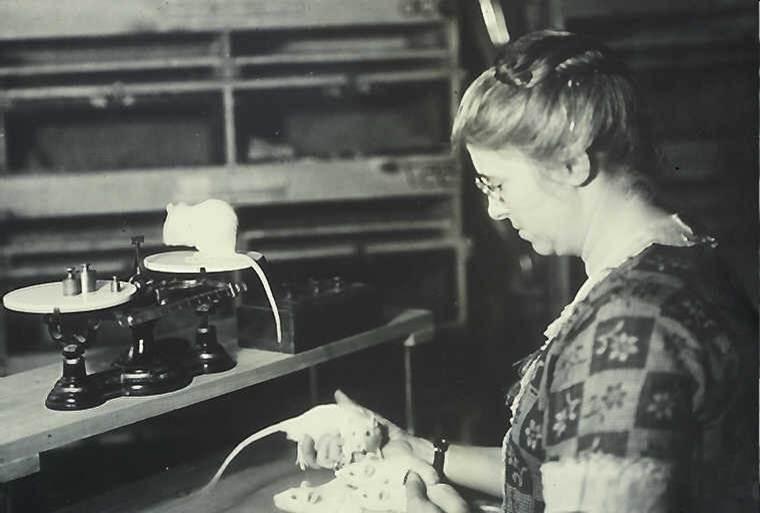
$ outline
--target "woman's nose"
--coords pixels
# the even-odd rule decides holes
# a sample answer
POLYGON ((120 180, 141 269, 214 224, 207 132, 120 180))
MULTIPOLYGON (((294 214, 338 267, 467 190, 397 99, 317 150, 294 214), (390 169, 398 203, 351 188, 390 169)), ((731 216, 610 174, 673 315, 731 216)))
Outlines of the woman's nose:
POLYGON ((488 197, 488 213, 491 218, 495 220, 502 220, 507 219, 509 215, 509 211, 504 202, 488 197))

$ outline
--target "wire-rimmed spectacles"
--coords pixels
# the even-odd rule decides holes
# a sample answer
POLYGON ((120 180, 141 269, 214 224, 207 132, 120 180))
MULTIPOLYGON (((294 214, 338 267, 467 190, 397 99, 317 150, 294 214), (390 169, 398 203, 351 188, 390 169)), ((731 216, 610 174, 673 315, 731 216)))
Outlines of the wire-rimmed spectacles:
POLYGON ((499 183, 495 183, 486 176, 476 173, 474 181, 478 190, 487 196, 502 201, 502 193, 503 185, 499 183))

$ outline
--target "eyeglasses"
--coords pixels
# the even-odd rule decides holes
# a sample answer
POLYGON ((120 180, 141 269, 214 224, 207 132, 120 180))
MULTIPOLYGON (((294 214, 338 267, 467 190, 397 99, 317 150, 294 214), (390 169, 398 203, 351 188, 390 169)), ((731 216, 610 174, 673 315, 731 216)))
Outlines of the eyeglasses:
POLYGON ((474 182, 477 188, 484 194, 489 197, 502 201, 502 194, 503 184, 492 182, 488 177, 476 173, 474 182))

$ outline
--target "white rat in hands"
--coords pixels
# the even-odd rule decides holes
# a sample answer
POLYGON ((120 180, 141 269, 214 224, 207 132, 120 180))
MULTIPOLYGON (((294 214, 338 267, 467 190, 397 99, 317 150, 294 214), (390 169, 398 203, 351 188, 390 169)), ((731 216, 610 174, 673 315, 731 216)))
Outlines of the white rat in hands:
POLYGON ((226 202, 216 199, 209 199, 195 205, 188 205, 184 203, 168 204, 166 208, 167 216, 163 226, 163 243, 170 246, 178 245, 195 247, 198 252, 193 258, 201 267, 203 262, 215 259, 236 258, 247 258, 262 284, 274 316, 278 343, 282 341, 281 324, 278 309, 267 278, 258 262, 249 255, 236 252, 238 219, 233 207, 226 202))
POLYGON ((354 453, 374 453, 381 457, 382 455, 380 448, 385 440, 385 431, 376 418, 370 417, 349 407, 333 404, 316 406, 300 415, 277 423, 254 433, 241 442, 231 451, 209 483, 201 491, 209 491, 219 480, 229 464, 239 453, 252 443, 277 432, 284 432, 289 440, 299 442, 296 462, 304 471, 306 466, 299 441, 308 436, 316 442, 325 435, 339 435, 342 440, 342 466, 351 463, 354 453))

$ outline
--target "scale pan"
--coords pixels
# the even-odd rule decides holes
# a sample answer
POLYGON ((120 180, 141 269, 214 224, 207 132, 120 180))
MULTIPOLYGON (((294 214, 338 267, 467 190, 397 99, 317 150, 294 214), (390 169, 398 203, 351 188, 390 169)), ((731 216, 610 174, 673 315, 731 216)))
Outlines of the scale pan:
POLYGON ((73 296, 64 296, 61 281, 34 285, 11 291, 3 297, 3 303, 6 308, 23 313, 52 314, 56 308, 62 313, 81 313, 109 308, 126 303, 137 290, 134 284, 126 282, 121 282, 121 290, 117 292, 111 292, 111 281, 98 279, 96 291, 83 293, 73 296))
POLYGON ((213 256, 203 255, 197 251, 184 250, 160 253, 149 256, 144 259, 144 265, 146 269, 156 272, 171 273, 200 273, 203 267, 207 273, 233 271, 250 268, 251 260, 247 255, 241 254, 226 256, 213 256))

